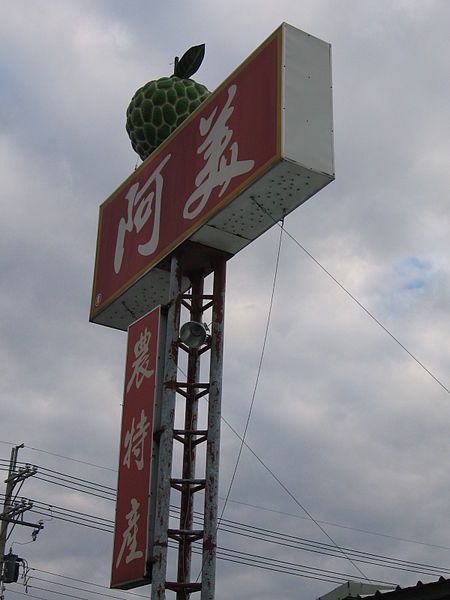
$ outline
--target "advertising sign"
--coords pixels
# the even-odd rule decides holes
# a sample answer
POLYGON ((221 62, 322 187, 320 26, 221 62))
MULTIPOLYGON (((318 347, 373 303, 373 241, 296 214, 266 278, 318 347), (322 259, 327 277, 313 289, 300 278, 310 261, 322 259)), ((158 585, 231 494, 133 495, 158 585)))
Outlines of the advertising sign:
POLYGON ((167 303, 168 275, 163 260, 186 240, 225 252, 232 256, 334 178, 332 137, 330 46, 284 23, 158 148, 145 161, 100 207, 97 249, 91 309, 91 321, 122 329, 148 309, 148 302, 153 306, 167 303))
POLYGON ((119 460, 119 467, 111 587, 125 589, 148 583, 149 579, 146 567, 148 554, 151 550, 151 525, 149 521, 152 468, 152 442, 154 429, 157 418, 155 405, 159 358, 162 334, 160 326, 160 311, 158 307, 129 327, 128 337, 123 406, 119 460))

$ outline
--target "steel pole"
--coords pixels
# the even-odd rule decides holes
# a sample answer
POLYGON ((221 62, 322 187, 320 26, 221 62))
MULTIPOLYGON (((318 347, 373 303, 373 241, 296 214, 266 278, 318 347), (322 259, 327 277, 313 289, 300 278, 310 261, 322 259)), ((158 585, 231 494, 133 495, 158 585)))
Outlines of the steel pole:
MULTIPOLYGON (((192 550, 192 541, 186 536, 179 541, 177 583, 185 583, 190 582, 192 550)), ((195 479, 196 457, 196 444, 192 433, 184 433, 182 478, 187 481, 195 479)), ((192 290, 190 320, 200 322, 203 315, 203 303, 202 299, 204 284, 204 278, 201 272, 191 275, 192 290)), ((194 502, 192 489, 190 485, 185 485, 182 490, 180 502, 180 519, 179 524, 180 530, 192 530, 194 502)), ((197 388, 188 386, 185 404, 185 421, 184 426, 185 432, 192 432, 197 430, 198 416, 198 405, 197 388)), ((198 383, 199 379, 200 359, 198 349, 189 349, 187 373, 187 384, 198 383)), ((184 600, 186 595, 183 589, 176 594, 177 600, 184 600)))
POLYGON ((13 447, 11 451, 9 468, 6 488, 3 510, 3 516, 6 516, 5 520, 2 519, 0 526, 0 581, 3 581, 3 569, 8 525, 11 520, 7 518, 9 506, 10 508, 13 490, 15 486, 14 474, 16 470, 18 451, 25 446, 22 443, 21 445, 13 447))
POLYGON ((158 471, 156 513, 152 563, 152 577, 151 600, 165 600, 165 585, 167 565, 169 510, 171 485, 170 480, 172 464, 173 444, 173 432, 175 409, 178 351, 178 343, 181 301, 182 275, 178 256, 174 254, 171 261, 170 283, 165 358, 164 379, 162 397, 158 471))
POLYGON ((219 258, 214 271, 213 305, 210 367, 210 387, 208 413, 208 424, 206 466, 205 500, 204 513, 204 532, 202 562, 202 577, 201 600, 214 600, 215 590, 215 572, 217 537, 218 491, 221 411, 221 403, 223 360, 224 319, 225 299, 226 262, 224 258, 219 258))

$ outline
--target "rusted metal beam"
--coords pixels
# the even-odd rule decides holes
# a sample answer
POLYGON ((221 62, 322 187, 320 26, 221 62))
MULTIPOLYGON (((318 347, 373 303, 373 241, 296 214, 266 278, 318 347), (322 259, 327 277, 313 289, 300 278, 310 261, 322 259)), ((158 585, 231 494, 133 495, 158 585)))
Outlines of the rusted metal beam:
POLYGON ((165 582, 166 578, 170 493, 171 489, 170 476, 172 465, 173 443, 173 429, 174 425, 176 388, 178 356, 178 337, 180 317, 180 309, 182 274, 178 256, 174 254, 171 261, 169 304, 167 323, 166 350, 161 412, 161 433, 159 439, 159 453, 155 528, 152 563, 152 577, 151 600, 165 600, 165 582))
POLYGON ((208 409, 208 426, 206 464, 206 478, 204 516, 204 526, 205 530, 203 543, 202 566, 202 579, 201 600, 214 600, 215 590, 215 574, 217 535, 218 494, 221 410, 222 375, 223 367, 223 348, 224 324, 226 264, 225 260, 219 260, 214 271, 213 305, 210 366, 210 389, 208 409))
POLYGON ((175 592, 177 600, 188 600, 191 593, 200 591, 202 600, 214 600, 218 494, 219 458, 225 293, 225 273, 226 259, 219 252, 215 260, 213 294, 204 295, 204 273, 200 271, 184 271, 176 256, 172 258, 171 273, 171 287, 168 317, 165 372, 162 397, 161 425, 159 442, 158 487, 152 575, 152 600, 166 600, 166 589, 175 592), (189 310, 190 321, 203 322, 205 310, 212 311, 212 331, 202 348, 190 348, 179 340, 181 306, 189 310), (177 582, 167 580, 167 559, 168 537, 177 542, 177 582), (192 544, 202 539, 202 570, 197 581, 191 581, 192 544), (179 528, 169 528, 169 509, 171 489, 180 492, 180 505, 179 528), (194 515, 194 493, 205 489, 203 528, 193 529, 194 515), (171 477, 173 446, 175 440, 182 445, 182 477, 171 477), (198 429, 198 400, 208 394, 208 429, 198 429), (196 476, 196 447, 206 442, 205 473, 204 478, 196 476), (181 410, 181 405, 176 403, 176 397, 184 400, 184 429, 174 429, 175 409, 181 410), (209 382, 200 382, 200 358, 208 352, 209 362, 209 382), (187 371, 184 382, 179 378, 178 361, 180 350, 187 353, 187 371), (190 294, 181 294, 181 280, 187 276, 191 277, 192 289, 190 294))

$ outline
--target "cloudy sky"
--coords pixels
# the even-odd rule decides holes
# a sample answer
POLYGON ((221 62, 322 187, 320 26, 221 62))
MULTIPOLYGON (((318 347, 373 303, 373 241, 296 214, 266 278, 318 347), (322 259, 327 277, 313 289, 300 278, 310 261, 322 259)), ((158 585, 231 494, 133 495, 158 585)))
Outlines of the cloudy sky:
MULTIPOLYGON (((44 520, 45 527, 33 543, 29 527, 15 528, 8 543, 29 565, 29 598, 133 598, 133 594, 108 591, 126 340, 126 333, 88 323, 99 206, 133 170, 137 160, 124 129, 125 110, 134 91, 149 80, 172 73, 174 56, 199 43, 206 43, 206 58, 195 78, 213 91, 283 20, 332 44, 336 180, 286 219, 262 369, 254 395, 271 298, 280 232, 277 225, 228 263, 220 496, 226 497, 239 448, 242 435, 253 394, 254 403, 244 448, 224 516, 228 526, 218 535, 223 557, 217 562, 217 599, 315 599, 346 579, 383 581, 409 585, 450 575, 450 487, 448 434, 450 426, 450 262, 449 257, 450 59, 448 51, 450 4, 445 0, 280 0, 272 4, 250 0, 167 2, 136 0, 3 0, 0 6, 1 327, 0 346, 1 395, 0 466, 6 469, 12 445, 25 444, 18 459, 39 466, 38 475, 25 481, 19 495, 36 501, 28 521, 44 520)), ((12 600, 26 593, 21 583, 8 586, 5 597, 12 600)), ((134 592, 149 598, 149 587, 134 592)))

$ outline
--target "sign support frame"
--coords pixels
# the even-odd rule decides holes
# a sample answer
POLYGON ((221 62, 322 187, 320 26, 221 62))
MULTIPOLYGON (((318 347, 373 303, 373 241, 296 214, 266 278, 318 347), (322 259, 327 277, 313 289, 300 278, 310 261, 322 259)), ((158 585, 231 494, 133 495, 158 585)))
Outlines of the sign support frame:
POLYGON ((218 492, 224 324, 226 264, 227 256, 218 251, 213 258, 213 294, 204 294, 204 273, 201 269, 191 270, 183 261, 182 253, 175 252, 171 259, 170 292, 166 345, 166 357, 162 396, 161 425, 159 433, 159 454, 156 513, 152 563, 152 600, 165 600, 166 589, 175 592, 177 600, 183 600, 191 593, 201 591, 201 600, 213 600, 215 592, 215 571, 217 536, 218 492), (205 311, 212 309, 212 323, 211 334, 201 348, 189 348, 179 339, 180 315, 182 306, 190 310, 190 320, 202 322, 205 311), (167 581, 167 553, 170 538, 177 543, 178 556, 176 581, 167 581), (169 526, 169 510, 171 490, 181 492, 179 525, 177 529, 169 526), (203 508, 203 528, 193 528, 194 493, 203 489, 205 493, 203 508), (197 581, 191 581, 192 543, 202 540, 201 570, 197 581), (172 477, 173 448, 175 441, 182 444, 182 478, 172 477), (198 429, 198 400, 208 395, 207 429, 198 429), (204 478, 196 478, 196 448, 206 442, 204 478), (177 396, 184 399, 184 429, 174 429, 177 396), (188 367, 185 381, 181 381, 178 375, 179 349, 188 353, 188 367), (209 382, 200 382, 200 356, 209 352, 209 382), (188 294, 181 291, 183 277, 189 277, 192 283, 192 292, 188 294))

